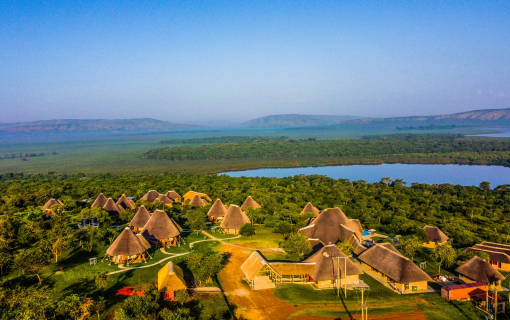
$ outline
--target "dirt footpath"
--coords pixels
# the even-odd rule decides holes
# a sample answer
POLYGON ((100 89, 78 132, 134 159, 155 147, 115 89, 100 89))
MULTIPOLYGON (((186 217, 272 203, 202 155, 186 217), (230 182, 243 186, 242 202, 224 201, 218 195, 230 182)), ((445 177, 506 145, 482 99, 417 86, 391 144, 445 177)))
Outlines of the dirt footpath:
MULTIPOLYGON (((221 250, 231 254, 229 262, 223 270, 218 274, 218 278, 230 304, 236 308, 236 315, 238 319, 264 319, 271 320, 286 319, 296 312, 306 309, 313 309, 313 306, 297 306, 285 302, 275 297, 272 289, 252 291, 247 284, 243 284, 244 276, 240 267, 253 251, 227 245, 223 245, 221 250)), ((400 313, 395 313, 390 315, 380 316, 369 316, 369 319, 380 320, 398 320, 402 319, 425 320, 425 316, 419 310, 408 314, 400 313)), ((313 319, 341 319, 333 317, 307 316, 298 315, 291 318, 296 320, 313 319)), ((362 319, 360 314, 351 319, 362 319)), ((350 318, 341 318, 346 320, 350 318)), ((343 310, 341 307, 338 311, 343 310)))

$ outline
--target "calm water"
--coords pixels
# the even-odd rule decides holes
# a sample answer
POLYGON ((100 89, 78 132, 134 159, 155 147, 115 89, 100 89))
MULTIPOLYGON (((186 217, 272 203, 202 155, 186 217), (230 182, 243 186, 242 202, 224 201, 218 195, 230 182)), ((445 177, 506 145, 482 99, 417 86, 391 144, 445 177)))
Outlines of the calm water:
POLYGON ((510 137, 510 128, 487 128, 485 129, 498 130, 502 131, 500 133, 488 134, 469 135, 466 136, 470 136, 491 137, 499 137, 499 138, 503 137, 507 138, 510 137))
POLYGON ((466 186, 472 185, 477 186, 483 181, 489 181, 492 188, 504 184, 510 184, 510 168, 499 166, 435 165, 407 164, 383 164, 381 165, 363 165, 290 168, 261 169, 221 173, 234 177, 248 176, 249 177, 285 177, 298 175, 302 174, 309 175, 315 174, 328 176, 335 179, 344 178, 354 181, 359 180, 364 180, 371 183, 375 182, 379 182, 382 177, 390 177, 394 180, 401 177, 409 186, 412 182, 435 184, 449 183, 454 185, 458 184, 466 186))

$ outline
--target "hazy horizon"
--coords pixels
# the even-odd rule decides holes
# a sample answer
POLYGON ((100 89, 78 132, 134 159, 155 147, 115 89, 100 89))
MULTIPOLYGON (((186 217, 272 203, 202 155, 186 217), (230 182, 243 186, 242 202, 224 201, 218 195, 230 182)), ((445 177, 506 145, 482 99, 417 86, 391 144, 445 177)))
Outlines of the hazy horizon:
POLYGON ((0 107, 3 111, 1 122, 19 122, 58 119, 116 119, 149 118, 180 123, 190 123, 214 120, 236 123, 274 114, 307 114, 370 117, 382 117, 447 114, 480 109, 510 108, 510 3, 503 1, 483 3, 459 2, 423 4, 380 2, 376 4, 356 2, 320 2, 236 3, 174 2, 167 4, 137 4, 69 1, 65 3, 36 4, 4 1, 0 5, 0 107))

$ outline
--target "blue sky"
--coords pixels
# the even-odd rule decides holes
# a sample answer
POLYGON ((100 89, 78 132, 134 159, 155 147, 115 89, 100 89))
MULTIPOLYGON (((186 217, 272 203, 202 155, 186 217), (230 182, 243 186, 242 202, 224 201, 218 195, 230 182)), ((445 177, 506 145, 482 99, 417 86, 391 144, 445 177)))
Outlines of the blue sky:
POLYGON ((375 116, 426 115, 458 112, 476 109, 510 108, 510 1, 504 1, 377 1, 297 1, 207 2, 191 1, 160 3, 145 1, 47 1, 43 3, 5 0, 0 2, 0 96, 1 122, 64 118, 124 118, 147 117, 178 122, 217 120, 242 121, 266 115, 288 113, 375 116))

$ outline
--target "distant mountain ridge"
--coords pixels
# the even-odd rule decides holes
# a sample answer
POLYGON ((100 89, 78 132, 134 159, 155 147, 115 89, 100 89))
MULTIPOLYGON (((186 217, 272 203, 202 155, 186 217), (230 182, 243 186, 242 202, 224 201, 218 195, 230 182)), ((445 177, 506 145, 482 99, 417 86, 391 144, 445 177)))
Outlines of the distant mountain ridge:
POLYGON ((379 125, 386 124, 399 125, 404 123, 409 124, 417 124, 421 125, 425 124, 446 125, 473 125, 477 126, 490 125, 510 125, 510 108, 505 109, 495 109, 475 110, 464 112, 431 116, 415 116, 403 117, 381 118, 365 118, 342 121, 331 126, 366 124, 379 125))
POLYGON ((247 121, 240 124, 241 127, 261 128, 266 127, 303 127, 324 125, 328 125, 339 122, 349 120, 358 119, 361 117, 349 116, 319 115, 286 114, 279 114, 277 115, 271 115, 247 121))
POLYGON ((134 119, 73 119, 51 120, 45 120, 30 122, 4 123, 0 123, 0 133, 69 133, 92 132, 160 132, 200 127, 196 125, 180 124, 148 118, 136 118, 134 119))

